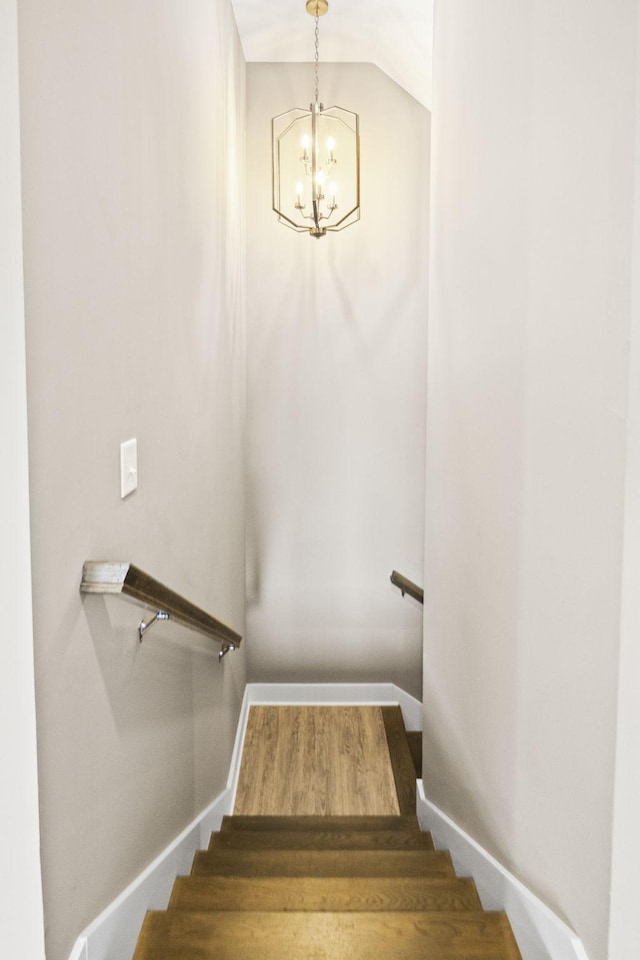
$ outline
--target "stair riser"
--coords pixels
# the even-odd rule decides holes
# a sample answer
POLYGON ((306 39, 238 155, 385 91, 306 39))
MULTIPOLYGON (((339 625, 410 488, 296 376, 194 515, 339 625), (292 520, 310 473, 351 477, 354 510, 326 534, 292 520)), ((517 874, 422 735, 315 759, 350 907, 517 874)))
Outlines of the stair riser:
POLYGON ((194 859, 192 874, 198 875, 243 876, 337 877, 378 876, 455 876, 449 854, 444 851, 297 851, 240 851, 216 850, 211 852, 198 852, 194 859))
POLYGON ((429 833, 390 831, 386 832, 360 831, 347 832, 289 831, 256 833, 256 831, 245 831, 236 830, 223 833, 213 833, 208 850, 222 849, 248 850, 252 849, 349 850, 406 850, 413 849, 434 850, 434 845, 429 833))
POLYGON ((420 832, 417 816, 249 816, 235 815, 222 817, 221 832, 239 830, 244 831, 253 830, 258 832, 271 831, 291 831, 296 830, 307 831, 312 829, 318 832, 333 832, 343 830, 354 831, 407 831, 420 832))

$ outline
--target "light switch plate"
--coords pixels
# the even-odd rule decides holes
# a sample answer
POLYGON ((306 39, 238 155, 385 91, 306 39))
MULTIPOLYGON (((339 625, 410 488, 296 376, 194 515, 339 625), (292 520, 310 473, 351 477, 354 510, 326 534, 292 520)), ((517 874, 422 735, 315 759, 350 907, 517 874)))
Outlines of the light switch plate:
POLYGON ((121 444, 120 449, 120 467, 121 499, 123 499, 136 490, 138 477, 137 468, 137 439, 133 438, 121 444))

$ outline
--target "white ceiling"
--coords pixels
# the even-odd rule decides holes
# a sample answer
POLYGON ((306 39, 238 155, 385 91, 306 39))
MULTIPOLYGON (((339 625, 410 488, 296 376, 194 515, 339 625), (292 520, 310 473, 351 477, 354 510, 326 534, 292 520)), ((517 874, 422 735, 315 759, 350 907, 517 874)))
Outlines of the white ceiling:
MULTIPOLYGON (((431 79, 433 16, 433 0, 329 0, 329 12, 320 19, 320 62, 373 62, 428 109, 431 105, 431 79)), ((301 62, 314 60, 314 19, 306 12, 305 0, 232 0, 245 57, 251 62, 301 62)))

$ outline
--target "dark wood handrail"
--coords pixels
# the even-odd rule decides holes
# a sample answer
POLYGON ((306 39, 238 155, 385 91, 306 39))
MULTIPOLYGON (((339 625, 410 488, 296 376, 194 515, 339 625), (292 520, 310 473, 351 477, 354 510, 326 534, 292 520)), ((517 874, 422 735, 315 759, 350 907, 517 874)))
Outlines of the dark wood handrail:
MULTIPOLYGON (((222 644, 223 652, 237 648, 243 638, 230 627, 184 598, 129 562, 101 561, 86 561, 83 566, 80 591, 87 594, 118 594, 126 596, 158 612, 158 619, 173 619, 193 629, 222 644)), ((139 630, 139 639, 150 624, 141 623, 139 630)))
POLYGON ((422 604, 424 603, 424 590, 395 570, 391 572, 390 581, 401 590, 403 596, 407 594, 422 604))

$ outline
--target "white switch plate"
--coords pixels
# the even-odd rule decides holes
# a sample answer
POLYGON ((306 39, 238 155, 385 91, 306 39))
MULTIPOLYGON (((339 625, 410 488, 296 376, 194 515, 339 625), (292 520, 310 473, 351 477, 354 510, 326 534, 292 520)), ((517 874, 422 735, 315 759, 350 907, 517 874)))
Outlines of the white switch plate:
POLYGON ((120 467, 121 498, 122 500, 137 489, 137 481, 138 477, 137 468, 137 439, 133 438, 121 444, 120 449, 120 467))

